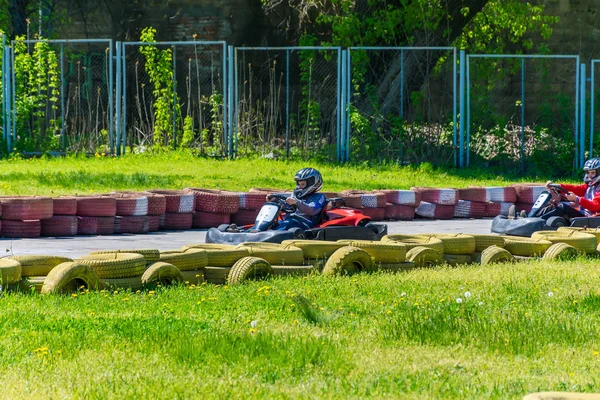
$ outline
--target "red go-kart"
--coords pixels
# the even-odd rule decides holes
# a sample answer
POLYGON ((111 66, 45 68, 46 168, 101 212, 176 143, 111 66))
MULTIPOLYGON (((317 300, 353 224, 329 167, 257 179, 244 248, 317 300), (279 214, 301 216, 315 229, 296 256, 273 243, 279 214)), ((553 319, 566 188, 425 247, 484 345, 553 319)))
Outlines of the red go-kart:
POLYGON ((282 221, 285 213, 292 213, 296 212, 296 207, 286 203, 285 199, 289 196, 281 194, 271 194, 269 200, 261 209, 254 224, 241 227, 228 224, 224 224, 216 228, 209 228, 206 237, 206 243, 238 244, 245 242, 261 242, 280 243, 284 240, 293 239, 302 239, 336 241, 342 239, 378 240, 387 234, 387 225, 372 223, 370 217, 355 209, 344 207, 344 200, 340 198, 327 199, 326 204, 319 217, 320 223, 313 228, 305 230, 298 228, 293 228, 286 230, 277 230, 278 221, 282 221))

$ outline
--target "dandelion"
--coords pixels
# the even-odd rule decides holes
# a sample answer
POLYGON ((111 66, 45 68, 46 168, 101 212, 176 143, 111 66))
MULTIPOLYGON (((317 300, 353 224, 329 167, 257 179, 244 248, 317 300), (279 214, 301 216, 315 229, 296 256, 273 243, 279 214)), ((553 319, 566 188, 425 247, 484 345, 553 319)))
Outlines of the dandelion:
POLYGON ((254 320, 250 322, 250 326, 253 328, 256 328, 258 323, 256 320, 254 320))
POLYGON ((600 352, 596 351, 593 351, 593 355, 596 356, 598 356, 600 353, 600 352))
POLYGON ((460 298, 456 298, 456 303, 461 304, 463 301, 463 299, 459 297, 460 298))
POLYGON ((402 292, 401 295, 401 297, 406 297, 406 293, 404 292, 402 292))
POLYGON ((74 293, 70 296, 73 298, 76 298, 78 295, 74 293))
POLYGON ((387 311, 387 315, 389 315, 393 313, 391 312, 393 311, 389 310, 387 311))
POLYGON ((480 306, 484 304, 483 301, 481 301, 477 304, 480 306))
POLYGON ((127 297, 123 298, 123 301, 129 301, 129 299, 130 298, 127 297))
POLYGON ((250 334, 254 334, 258 331, 256 329, 252 328, 249 330, 250 334))
POLYGON ((555 295, 554 294, 553 292, 548 292, 547 296, 551 298, 555 295))
POLYGON ((467 298, 467 299, 471 297, 471 293, 468 291, 464 293, 464 297, 467 298))

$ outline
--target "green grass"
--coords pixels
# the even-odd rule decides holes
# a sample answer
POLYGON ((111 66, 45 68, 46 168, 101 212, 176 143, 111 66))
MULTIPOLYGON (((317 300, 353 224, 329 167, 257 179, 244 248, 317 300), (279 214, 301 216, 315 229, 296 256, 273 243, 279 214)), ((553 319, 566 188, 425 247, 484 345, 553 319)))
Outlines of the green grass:
POLYGON ((145 154, 120 157, 99 157, 89 158, 81 157, 26 159, 11 159, 0 161, 0 195, 52 195, 101 193, 113 190, 140 190, 158 188, 181 189, 185 187, 217 188, 226 190, 245 191, 253 187, 269 187, 281 189, 292 189, 294 173, 301 168, 310 165, 319 169, 324 177, 324 191, 340 191, 346 189, 368 190, 379 189, 408 189, 412 186, 453 187, 459 188, 471 185, 501 186, 517 182, 546 182, 546 177, 503 176, 484 170, 437 169, 428 164, 420 166, 374 165, 347 165, 292 161, 276 161, 264 159, 218 160, 195 157, 185 151, 152 155, 145 154))
POLYGON ((179 287, 139 293, 123 292, 80 293, 77 297, 4 294, 0 299, 0 327, 3 339, 0 343, 0 373, 4 376, 2 392, 5 398, 332 398, 520 398, 526 393, 543 390, 600 392, 597 370, 600 365, 598 314, 600 307, 599 271, 596 260, 579 259, 561 263, 536 262, 479 267, 423 269, 395 275, 379 274, 335 278, 320 276, 267 280, 230 287, 209 285, 179 287))

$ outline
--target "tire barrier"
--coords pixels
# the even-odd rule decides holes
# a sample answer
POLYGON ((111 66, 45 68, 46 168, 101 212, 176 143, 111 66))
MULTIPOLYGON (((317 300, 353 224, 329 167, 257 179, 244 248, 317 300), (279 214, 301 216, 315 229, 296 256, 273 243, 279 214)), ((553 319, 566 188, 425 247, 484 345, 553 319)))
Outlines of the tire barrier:
POLYGON ((545 260, 567 260, 576 258, 578 255, 578 250, 574 247, 566 243, 559 242, 554 244, 547 249, 542 258, 545 260))
POLYGON ((161 252, 159 260, 176 266, 180 271, 192 270, 196 270, 204 268, 208 265, 208 255, 206 251, 202 249, 195 249, 184 252, 175 252, 169 253, 161 252))
POLYGON ((73 261, 72 259, 65 257, 46 255, 23 255, 19 256, 13 256, 5 258, 8 260, 15 260, 21 264, 21 274, 23 277, 38 276, 46 276, 56 266, 62 263, 73 261))
POLYGON ((230 267, 218 267, 208 266, 204 268, 204 278, 208 283, 219 284, 223 285, 227 283, 228 276, 232 268, 230 267))
POLYGON ((41 220, 3 220, 0 229, 1 236, 5 238, 33 238, 40 237, 41 233, 41 220))
POLYGON ((341 195, 345 205, 347 207, 358 209, 362 207, 362 199, 360 194, 353 194, 345 192, 342 192, 341 195))
POLYGON ((114 219, 114 233, 117 234, 119 233, 124 234, 128 233, 131 234, 147 234, 149 231, 149 221, 148 216, 116 216, 114 219))
POLYGON ((148 215, 148 228, 149 232, 155 232, 159 230, 160 228, 160 224, 161 216, 159 215, 148 215))
POLYGON ((260 193, 264 195, 263 199, 268 194, 272 194, 277 193, 281 194, 286 193, 292 193, 292 191, 279 189, 271 188, 251 188, 250 190, 249 188, 249 193, 260 193))
POLYGON ((38 293, 42 293, 41 292, 46 276, 32 276, 28 277, 24 277, 19 283, 22 289, 26 291, 34 290, 38 293))
POLYGON ((452 266, 463 265, 472 264, 473 260, 472 256, 468 254, 444 254, 443 257, 443 261, 447 264, 452 266))
POLYGON ((185 188, 183 192, 195 194, 194 195, 196 199, 195 211, 202 211, 211 213, 226 214, 232 214, 238 211, 239 209, 240 198, 238 193, 220 190, 214 190, 198 188, 185 188))
POLYGON ((60 197, 56 197, 52 199, 53 203, 53 216, 60 215, 77 215, 77 197, 61 196, 60 197))
POLYGON ((515 202, 516 211, 519 212, 522 210, 523 210, 528 213, 530 212, 533 206, 533 203, 527 203, 517 202, 516 204, 515 202))
POLYGON ((416 191, 421 194, 421 204, 424 202, 431 203, 439 205, 457 205, 459 198, 459 194, 456 189, 446 188, 414 187, 410 189, 416 191))
POLYGON ((181 250, 184 252, 192 251, 195 249, 201 249, 205 251, 207 256, 207 265, 218 267, 230 267, 243 257, 247 257, 251 254, 247 248, 237 247, 231 245, 213 244, 197 244, 193 245, 184 246, 181 250))
POLYGON ((313 274, 318 271, 313 265, 302 265, 300 266, 271 266, 272 270, 272 274, 276 276, 307 276, 313 274))
POLYGON ((435 237, 431 236, 410 235, 400 234, 390 234, 385 236, 380 240, 383 242, 396 242, 404 244, 407 248, 408 251, 416 247, 425 247, 430 248, 438 253, 438 254, 443 255, 444 249, 444 243, 439 239, 435 237))
POLYGON ((382 263, 386 264, 401 263, 406 260, 407 246, 401 243, 372 241, 360 240, 340 240, 337 242, 350 246, 362 249, 370 255, 375 263, 382 263))
POLYGON ((562 231, 541 231, 535 232, 531 235, 531 239, 547 240, 553 243, 565 243, 571 245, 579 251, 589 254, 595 254, 598 242, 595 235, 576 231, 568 231, 564 230, 562 231))
POLYGON ((160 229, 169 230, 187 230, 192 228, 193 222, 193 213, 173 213, 167 212, 160 217, 159 225, 160 229))
POLYGON ((152 190, 148 190, 148 192, 161 195, 165 197, 165 213, 184 213, 182 214, 192 213, 195 209, 195 198, 194 194, 185 192, 181 190, 172 190, 154 189, 152 190))
POLYGON ((496 216, 500 215, 501 207, 500 203, 494 202, 487 202, 485 208, 485 217, 496 217, 496 216))
POLYGON ((41 220, 41 236, 73 236, 77 235, 78 231, 78 217, 75 215, 56 215, 49 219, 41 220))
POLYGON ((375 271, 376 267, 369 253, 359 248, 347 246, 338 250, 331 255, 327 261, 323 269, 322 274, 327 276, 342 275, 347 275, 362 272, 370 272, 375 271))
POLYGON ((453 255, 465 255, 474 253, 476 249, 476 245, 475 238, 471 235, 459 233, 457 234, 419 234, 416 236, 431 238, 435 238, 441 240, 443 244, 443 253, 453 255))
POLYGON ((600 228, 590 228, 570 227, 559 227, 557 231, 560 232, 574 232, 572 231, 590 234, 594 235, 600 243, 600 228))
POLYGON ((383 193, 386 199, 386 203, 416 207, 420 204, 421 200, 421 193, 410 190, 377 190, 376 193, 383 193))
POLYGON ((506 202, 515 203, 517 200, 517 196, 515 188, 511 186, 507 187, 486 187, 486 200, 494 202, 506 202))
POLYGON ((508 216, 509 210, 509 208, 516 204, 513 202, 500 202, 500 215, 507 216, 508 216))
POLYGON ((262 278, 272 274, 272 267, 266 260, 256 257, 243 257, 232 266, 227 279, 227 283, 230 285, 235 285, 251 279, 262 278))
POLYGON ((148 265, 148 267, 142 275, 141 280, 143 286, 151 286, 158 285, 167 286, 183 282, 184 278, 180 270, 173 265, 165 262, 158 261, 148 265))
POLYGON ((455 208, 454 217, 463 218, 483 218, 486 213, 486 203, 477 201, 464 200, 460 199, 455 208))
POLYGON ((485 187, 470 187, 468 188, 458 189, 459 195, 459 199, 462 200, 484 203, 488 201, 487 198, 487 192, 485 187))
POLYGON ((148 216, 160 216, 166 212, 166 197, 160 194, 148 192, 140 192, 140 194, 146 196, 148 200, 148 216))
POLYGON ((266 195, 262 193, 247 193, 242 192, 238 193, 239 197, 239 211, 245 210, 246 211, 259 211, 266 200, 266 195))
POLYGON ((78 222, 77 224, 78 228, 77 235, 109 235, 114 233, 114 223, 115 217, 87 217, 77 216, 78 222))
POLYGON ((93 251, 89 253, 89 255, 106 254, 122 253, 126 253, 139 254, 143 256, 147 264, 149 264, 158 261, 160 258, 160 254, 159 250, 155 249, 126 249, 124 250, 109 250, 93 251))
POLYGON ((515 256, 533 257, 538 256, 542 256, 545 252, 552 244, 550 241, 542 239, 527 238, 523 237, 503 236, 505 243, 505 249, 515 256))
POLYGON ((239 226, 250 225, 254 224, 259 212, 258 210, 244 210, 240 209, 237 213, 231 215, 231 223, 234 223, 239 226))
POLYGON ((284 240, 281 244, 286 250, 289 246, 302 249, 304 259, 319 259, 321 260, 329 258, 333 253, 346 245, 346 244, 338 242, 334 242, 311 240, 284 240))
POLYGON ((302 249, 289 245, 284 246, 279 244, 256 242, 245 242, 236 246, 236 248, 246 248, 248 251, 250 256, 265 259, 270 265, 300 265, 303 263, 304 257, 302 249))
POLYGON ((0 202, 2 206, 2 220, 14 220, 18 221, 47 219, 53 217, 53 202, 52 198, 46 197, 33 196, 33 197, 24 196, 22 197, 0 197, 0 202))
POLYGON ((204 229, 218 226, 222 224, 231 224, 231 215, 229 214, 214 213, 201 211, 196 211, 193 213, 192 228, 197 228, 204 229))
POLYGON ((44 281, 41 290, 41 294, 62 293, 77 292, 81 289, 97 290, 100 284, 98 274, 88 265, 77 262, 65 262, 56 266, 49 272, 44 281))
POLYGON ((104 279, 126 278, 139 277, 143 274, 146 269, 146 260, 141 254, 129 253, 108 253, 104 254, 95 254, 81 257, 74 260, 74 261, 88 265, 96 272, 99 278, 104 279))
POLYGON ((385 218, 385 208, 375 208, 361 207, 359 210, 365 215, 370 217, 374 221, 383 221, 385 218))
POLYGON ((204 281, 205 283, 204 273, 204 269, 200 269, 196 270, 180 271, 181 275, 182 275, 183 281, 185 284, 196 285, 201 285, 204 281))
POLYGON ((378 270, 387 272, 396 273, 408 271, 415 269, 416 267, 415 263, 408 261, 406 261, 402 263, 382 264, 384 263, 378 264, 377 263, 377 268, 378 270))
POLYGON ((430 268, 435 266, 441 263, 442 257, 438 252, 430 248, 421 246, 416 246, 408 251, 406 255, 408 260, 412 263, 418 268, 430 268))
POLYGON ((523 203, 528 203, 533 204, 542 192, 546 190, 545 185, 541 184, 533 185, 515 184, 514 186, 517 197, 516 202, 523 203))
POLYGON ((130 289, 133 291, 137 290, 142 289, 143 285, 141 279, 143 275, 138 275, 138 276, 118 278, 99 278, 101 288, 110 289, 130 289))
POLYGON ((9 259, 0 259, 0 285, 4 286, 17 283, 21 280, 22 276, 22 268, 21 264, 17 260, 9 259))
POLYGON ((415 206, 406 205, 390 203, 387 203, 384 209, 384 218, 387 220, 404 220, 406 221, 414 219, 416 208, 415 206))
POLYGON ((386 197, 384 193, 378 192, 373 192, 352 190, 348 190, 341 193, 343 198, 349 197, 353 197, 358 196, 360 199, 360 206, 354 208, 381 208, 385 207, 386 203, 386 197))
POLYGON ((507 250, 503 248, 494 245, 485 249, 481 252, 479 261, 481 265, 489 265, 494 263, 513 262, 514 258, 512 254, 507 250))
POLYGON ((475 240, 475 252, 481 252, 487 248, 492 246, 496 246, 501 248, 505 248, 505 242, 504 238, 498 235, 490 234, 471 234, 475 240))
POLYGON ((90 197, 77 197, 77 215, 85 217, 112 217, 116 216, 117 206, 115 198, 108 196, 92 196, 90 197))
POLYGON ((415 214, 420 216, 424 218, 429 218, 446 220, 454 218, 455 205, 444 205, 436 204, 425 201, 421 201, 420 205, 415 209, 415 214))

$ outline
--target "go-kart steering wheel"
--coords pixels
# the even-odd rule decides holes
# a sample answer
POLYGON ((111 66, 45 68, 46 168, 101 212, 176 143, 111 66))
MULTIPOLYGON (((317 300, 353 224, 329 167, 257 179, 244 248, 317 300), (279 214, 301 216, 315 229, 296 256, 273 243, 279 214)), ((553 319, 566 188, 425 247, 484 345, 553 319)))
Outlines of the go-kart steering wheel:
POLYGON ((286 202, 287 196, 286 196, 279 194, 270 194, 269 197, 270 200, 275 200, 275 202, 279 203, 281 207, 282 210, 287 213, 293 213, 297 211, 297 206, 295 205, 291 205, 286 202))

